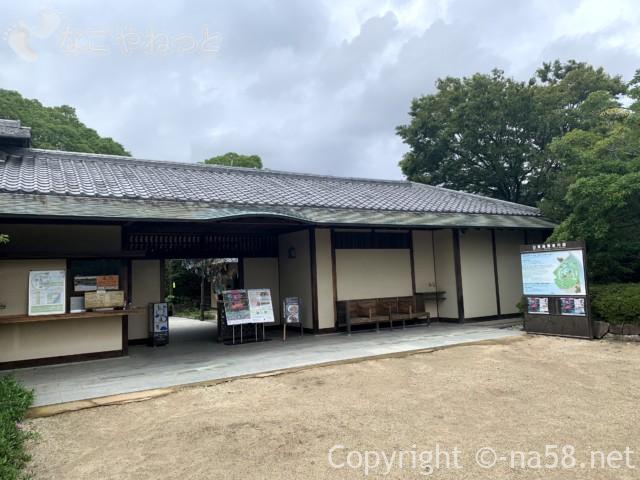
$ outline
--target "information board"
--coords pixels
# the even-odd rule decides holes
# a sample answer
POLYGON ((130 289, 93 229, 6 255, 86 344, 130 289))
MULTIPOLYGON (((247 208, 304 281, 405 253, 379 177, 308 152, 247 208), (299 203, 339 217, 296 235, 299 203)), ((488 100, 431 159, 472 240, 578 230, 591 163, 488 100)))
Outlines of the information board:
POLYGON ((270 323, 274 322, 274 314, 270 289, 250 289, 248 290, 233 290, 223 291, 222 294, 225 311, 227 325, 238 325, 250 323, 270 323))
POLYGON ((593 327, 589 313, 589 301, 585 265, 585 245, 581 242, 568 242, 527 245, 520 246, 521 257, 523 293, 526 298, 526 308, 524 316, 524 327, 527 332, 534 333, 585 338, 593 338, 593 327))
POLYGON ((252 323, 248 294, 246 290, 230 290, 222 292, 224 307, 225 308, 226 320, 227 325, 239 325, 247 323, 252 323))
POLYGON ((53 271, 33 271, 29 272, 29 287, 28 310, 28 315, 41 315, 66 313, 66 270, 55 270, 53 271))
POLYGON ((527 301, 528 303, 528 313, 533 314, 549 314, 549 299, 544 297, 528 297, 527 301))
POLYGON ((583 252, 579 248, 569 250, 537 251, 522 253, 521 258, 523 289, 524 295, 561 295, 582 296, 586 295, 586 288, 583 252))
POLYGON ((251 323, 271 323, 275 321, 270 289, 248 289, 248 295, 249 303, 250 307, 251 323))
POLYGON ((285 297, 283 304, 283 308, 285 319, 286 324, 296 324, 300 323, 300 297, 285 297))
POLYGON ((585 300, 584 298, 562 297, 561 296, 560 303, 561 301, 560 310, 561 315, 571 315, 584 316, 586 315, 585 300))

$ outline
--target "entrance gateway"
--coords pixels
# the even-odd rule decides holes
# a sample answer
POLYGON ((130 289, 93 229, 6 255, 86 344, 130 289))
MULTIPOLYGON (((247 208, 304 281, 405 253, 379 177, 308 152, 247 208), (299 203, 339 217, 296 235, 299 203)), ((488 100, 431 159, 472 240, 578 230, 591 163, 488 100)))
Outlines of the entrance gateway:
MULTIPOLYGON (((16 121, 0 120, 0 233, 9 235, 10 243, 0 245, 0 369, 126 355, 130 344, 146 343, 149 336, 147 308, 150 303, 164 303, 167 289, 162 276, 164 262, 171 258, 238 258, 242 289, 270 289, 276 324, 282 325, 281 304, 287 296, 301 298, 300 316, 305 333, 345 332, 347 325, 344 304, 363 306, 363 318, 376 306, 415 305, 417 297, 425 298, 425 310, 434 321, 449 322, 502 318, 520 314, 516 306, 521 297, 520 245, 542 243, 554 226, 535 208, 411 182, 361 179, 160 161, 30 148, 30 130, 16 121), (58 291, 58 300, 64 299, 64 309, 29 315, 29 277, 31 272, 65 272, 64 292, 58 291), (74 277, 111 277, 111 287, 117 276, 118 288, 95 299, 111 310, 84 312, 70 311, 74 277)), ((376 319, 383 333, 390 324, 376 312, 376 319)), ((359 326, 372 329, 374 322, 359 326)))

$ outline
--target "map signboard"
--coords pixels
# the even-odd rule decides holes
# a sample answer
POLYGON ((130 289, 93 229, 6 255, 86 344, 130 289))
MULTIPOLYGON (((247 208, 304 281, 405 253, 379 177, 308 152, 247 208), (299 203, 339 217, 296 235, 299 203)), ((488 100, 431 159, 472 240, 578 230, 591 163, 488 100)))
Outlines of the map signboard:
POLYGON ((521 258, 523 289, 524 295, 547 295, 586 296, 586 289, 583 250, 579 249, 571 249, 569 250, 537 251, 522 253, 521 258))
POLYGON ((33 271, 29 272, 29 287, 28 310, 28 315, 36 315, 59 314, 66 313, 66 270, 55 270, 53 271, 33 271))
POLYGON ((593 339, 593 327, 589 312, 588 288, 585 267, 586 256, 584 243, 572 241, 524 245, 520 246, 522 274, 523 293, 526 298, 526 309, 524 313, 524 327, 527 332, 533 333, 593 339))

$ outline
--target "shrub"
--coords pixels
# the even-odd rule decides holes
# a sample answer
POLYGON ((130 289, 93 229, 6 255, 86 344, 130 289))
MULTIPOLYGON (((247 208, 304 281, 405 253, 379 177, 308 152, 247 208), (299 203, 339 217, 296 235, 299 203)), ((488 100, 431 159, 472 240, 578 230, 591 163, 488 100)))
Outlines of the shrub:
POLYGON ((593 285, 590 288, 591 298, 590 303, 593 316, 597 319, 608 322, 612 324, 640 324, 640 283, 628 283, 624 284, 614 283, 615 284, 593 285))
POLYGON ((24 448, 24 442, 31 435, 20 428, 19 424, 23 419, 26 411, 33 401, 33 392, 24 389, 18 381, 12 376, 2 376, 0 380, 0 480, 15 480, 23 478, 22 469, 29 458, 24 448))

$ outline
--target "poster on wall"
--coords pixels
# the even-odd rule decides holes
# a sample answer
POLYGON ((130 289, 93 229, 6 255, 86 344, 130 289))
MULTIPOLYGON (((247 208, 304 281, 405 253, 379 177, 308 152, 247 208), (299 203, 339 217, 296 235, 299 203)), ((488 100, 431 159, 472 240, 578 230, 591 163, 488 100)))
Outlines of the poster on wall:
POLYGON ((251 323, 271 323, 275 321, 271 297, 271 293, 269 289, 250 289, 247 291, 249 300, 251 319, 251 323))
POLYGON ((585 303, 585 298, 561 297, 560 302, 560 311, 561 315, 586 316, 585 303))
POLYGON ((583 251, 579 249, 527 252, 521 254, 521 263, 524 295, 563 295, 582 296, 586 295, 586 288, 583 251))
POLYGON ((96 286, 99 291, 101 289, 106 290, 119 290, 119 275, 101 275, 96 277, 96 286))
POLYGON ((55 270, 53 271, 33 271, 29 272, 29 286, 28 309, 28 315, 62 314, 66 312, 66 270, 55 270))
POLYGON ((285 297, 283 304, 283 309, 285 317, 285 322, 288 324, 296 324, 300 323, 300 297, 285 297))
POLYGON ((246 290, 228 290, 222 292, 224 307, 225 308, 226 320, 227 325, 238 325, 252 322, 248 295, 246 290))
POLYGON ((78 292, 97 291, 97 276, 76 276, 73 278, 74 288, 74 292, 78 292))
POLYGON ((119 275, 100 275, 98 276, 74 276, 74 292, 85 292, 101 290, 119 290, 119 275))
POLYGON ((528 313, 533 314, 549 314, 549 299, 544 297, 527 297, 528 305, 528 313))

